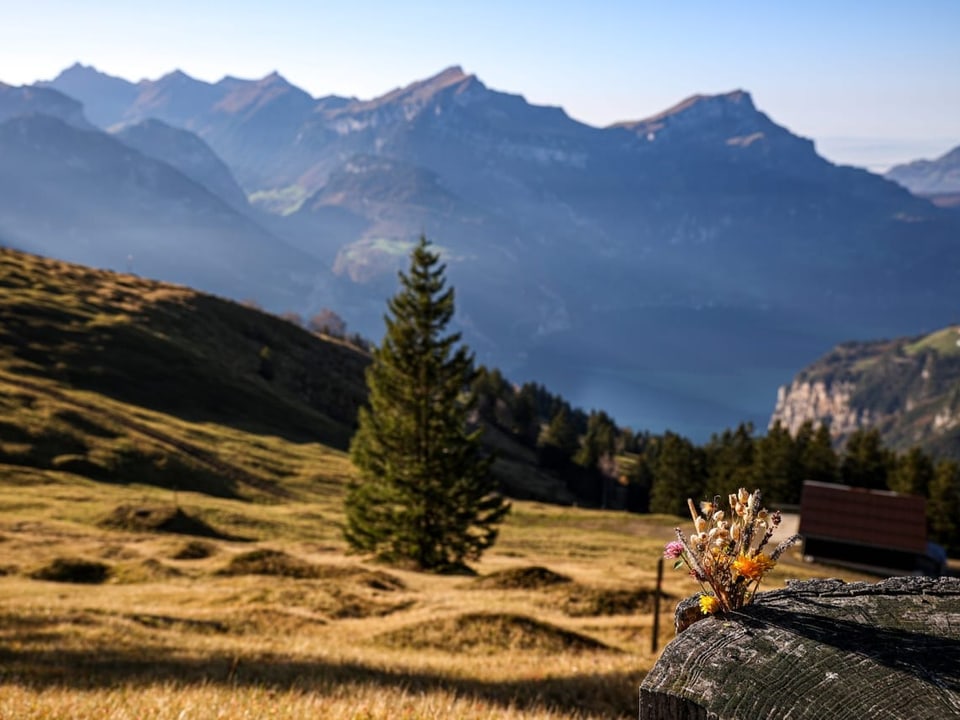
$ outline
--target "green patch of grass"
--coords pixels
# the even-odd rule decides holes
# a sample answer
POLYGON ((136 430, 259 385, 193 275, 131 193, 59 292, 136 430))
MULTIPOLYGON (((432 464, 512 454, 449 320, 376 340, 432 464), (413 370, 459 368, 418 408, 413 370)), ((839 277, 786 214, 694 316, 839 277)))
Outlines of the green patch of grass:
POLYGON ((283 216, 289 215, 300 209, 309 196, 308 190, 296 184, 284 187, 257 191, 248 195, 248 203, 266 212, 283 216))
POLYGON ((926 336, 915 342, 908 344, 904 347, 904 352, 909 355, 914 355, 927 350, 936 350, 941 356, 960 355, 960 328, 952 326, 926 336))

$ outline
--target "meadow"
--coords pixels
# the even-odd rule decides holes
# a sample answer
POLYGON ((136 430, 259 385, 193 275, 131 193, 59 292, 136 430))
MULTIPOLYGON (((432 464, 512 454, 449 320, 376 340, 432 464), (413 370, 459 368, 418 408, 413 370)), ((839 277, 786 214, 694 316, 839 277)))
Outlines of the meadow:
MULTIPOLYGON (((143 485, 91 481, 63 471, 0 465, 0 718, 424 718, 602 718, 635 716, 638 685, 657 658, 650 645, 657 559, 679 519, 516 502, 496 544, 475 567, 476 575, 439 576, 385 566, 347 553, 339 529, 344 481, 353 472, 345 455, 325 447, 162 418, 185 436, 217 433, 223 452, 245 444, 264 469, 280 462, 291 477, 282 496, 224 497, 143 485)), ((696 590, 689 577, 666 569, 660 621, 661 647, 672 637, 672 612, 676 601, 696 590)), ((772 576, 771 588, 786 578, 837 573, 802 563, 796 555, 785 557, 772 576)), ((161 415, 142 412, 144 423, 160 423, 161 415)))

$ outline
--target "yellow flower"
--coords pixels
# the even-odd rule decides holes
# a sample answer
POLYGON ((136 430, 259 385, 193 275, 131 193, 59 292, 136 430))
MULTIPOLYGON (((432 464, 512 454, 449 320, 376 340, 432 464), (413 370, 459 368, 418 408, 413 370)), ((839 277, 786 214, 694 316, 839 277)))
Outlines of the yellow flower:
POLYGON ((751 581, 759 581, 768 571, 774 567, 775 563, 772 559, 763 553, 759 553, 750 558, 741 554, 733 564, 733 568, 742 576, 751 581))
POLYGON ((720 603, 715 597, 707 595, 701 595, 699 601, 701 612, 705 615, 715 614, 720 608, 720 603))

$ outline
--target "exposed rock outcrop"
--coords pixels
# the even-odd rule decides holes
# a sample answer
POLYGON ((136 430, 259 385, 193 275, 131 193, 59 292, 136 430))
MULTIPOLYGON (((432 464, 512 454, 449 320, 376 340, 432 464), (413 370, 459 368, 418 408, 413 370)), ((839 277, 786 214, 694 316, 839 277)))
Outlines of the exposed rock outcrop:
POLYGON ((827 423, 834 437, 846 436, 860 428, 869 425, 871 412, 867 409, 858 409, 851 407, 851 398, 856 388, 855 383, 848 381, 840 381, 829 383, 823 380, 809 381, 796 380, 791 385, 779 387, 776 406, 770 424, 778 421, 794 435, 804 422, 827 423))

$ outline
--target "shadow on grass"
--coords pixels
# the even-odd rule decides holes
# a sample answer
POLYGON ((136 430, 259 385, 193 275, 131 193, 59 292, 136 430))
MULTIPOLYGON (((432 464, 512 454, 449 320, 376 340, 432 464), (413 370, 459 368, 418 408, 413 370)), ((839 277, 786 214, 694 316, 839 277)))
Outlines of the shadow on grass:
POLYGON ((375 686, 417 693, 444 691, 490 704, 530 711, 563 711, 614 718, 636 717, 637 690, 644 673, 619 672, 509 681, 490 681, 451 677, 430 671, 392 670, 352 662, 334 663, 322 660, 293 660, 287 657, 267 654, 236 656, 222 653, 209 655, 201 659, 171 657, 168 649, 137 647, 127 649, 93 648, 89 650, 12 648, 0 646, 0 664, 3 668, 2 681, 40 689, 51 687, 85 690, 130 685, 170 682, 181 685, 202 684, 267 687, 317 692, 340 686, 375 686))

